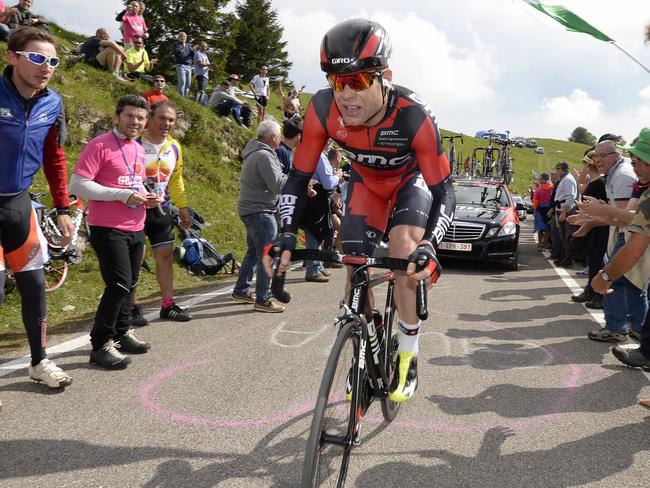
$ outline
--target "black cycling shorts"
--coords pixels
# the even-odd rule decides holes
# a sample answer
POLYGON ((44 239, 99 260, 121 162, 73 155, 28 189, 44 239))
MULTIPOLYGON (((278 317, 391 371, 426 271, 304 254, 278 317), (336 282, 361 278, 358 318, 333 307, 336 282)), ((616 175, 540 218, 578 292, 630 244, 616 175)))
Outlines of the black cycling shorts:
POLYGON ((24 271, 28 271, 42 268, 49 258, 47 244, 38 224, 28 191, 24 191, 19 194, 11 196, 0 196, 0 270, 5 270, 5 259, 14 273, 24 271))
POLYGON ((266 96, 262 95, 257 95, 255 98, 257 105, 264 107, 266 107, 268 102, 268 100, 266 96))
POLYGON ((360 174, 352 167, 341 226, 341 243, 343 253, 373 255, 385 232, 388 232, 387 225, 390 218, 390 228, 399 225, 411 225, 425 229, 433 201, 432 196, 419 170, 415 168, 400 176, 374 181, 364 181, 360 174))
POLYGON ((169 214, 169 210, 165 210, 164 216, 156 207, 152 209, 147 209, 146 213, 145 228, 144 227, 145 234, 153 248, 155 248, 173 245, 174 241, 174 225, 172 216, 169 214))

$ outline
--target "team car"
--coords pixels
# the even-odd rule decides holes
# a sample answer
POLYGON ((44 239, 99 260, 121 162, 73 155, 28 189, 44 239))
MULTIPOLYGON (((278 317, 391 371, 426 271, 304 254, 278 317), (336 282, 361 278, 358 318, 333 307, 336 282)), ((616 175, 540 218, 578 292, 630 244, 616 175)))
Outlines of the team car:
POLYGON ((496 261, 505 263, 507 269, 517 271, 519 263, 518 245, 520 226, 518 212, 526 207, 516 204, 507 188, 501 181, 459 180, 454 183, 456 199, 456 208, 453 221, 437 251, 438 256, 481 261, 496 261))

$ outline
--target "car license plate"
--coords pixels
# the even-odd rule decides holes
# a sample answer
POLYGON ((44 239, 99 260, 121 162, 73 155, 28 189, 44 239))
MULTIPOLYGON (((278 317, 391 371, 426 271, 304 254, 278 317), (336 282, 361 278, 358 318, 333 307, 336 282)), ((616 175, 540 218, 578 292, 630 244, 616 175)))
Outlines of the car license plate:
POLYGON ((466 243, 444 242, 444 241, 439 244, 440 249, 457 251, 472 252, 472 244, 466 243))

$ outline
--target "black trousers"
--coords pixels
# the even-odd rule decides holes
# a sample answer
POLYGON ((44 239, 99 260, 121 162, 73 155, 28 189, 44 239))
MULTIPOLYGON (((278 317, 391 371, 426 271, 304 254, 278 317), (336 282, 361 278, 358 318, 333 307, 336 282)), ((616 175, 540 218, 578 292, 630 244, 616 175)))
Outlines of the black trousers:
POLYGON ((585 290, 588 292, 593 292, 591 285, 591 281, 604 266, 604 256, 607 250, 609 230, 609 226, 603 226, 592 229, 585 238, 585 254, 589 271, 588 272, 588 281, 585 290))
POLYGON ((130 232, 105 227, 91 226, 90 242, 97 255, 101 274, 106 286, 98 307, 95 318, 94 326, 91 332, 91 343, 94 350, 98 350, 110 339, 121 336, 129 330, 131 306, 130 298, 131 290, 137 285, 144 248, 144 231, 130 232))
MULTIPOLYGON (((646 358, 650 359, 650 308, 646 314, 646 315, 643 327, 641 331, 641 336, 640 351, 646 358)), ((650 284, 648 287, 648 292, 650 292, 650 284)))

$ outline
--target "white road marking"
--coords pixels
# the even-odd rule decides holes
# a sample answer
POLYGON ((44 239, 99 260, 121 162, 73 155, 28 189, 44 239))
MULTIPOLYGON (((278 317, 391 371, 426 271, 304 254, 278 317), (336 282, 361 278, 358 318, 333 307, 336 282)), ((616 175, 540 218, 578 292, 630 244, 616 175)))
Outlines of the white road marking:
POLYGON ((288 348, 296 348, 301 347, 314 340, 325 331, 334 327, 332 323, 327 323, 320 329, 316 331, 307 331, 285 330, 284 328, 288 321, 281 321, 280 323, 273 332, 270 339, 272 344, 279 347, 288 348), (307 337, 303 340, 295 344, 283 344, 278 337, 281 334, 306 335, 307 337))
MULTIPOLYGON (((53 357, 88 345, 90 340, 89 334, 84 334, 80 336, 57 345, 47 348, 48 357, 53 357)), ((178 304, 183 307, 189 307, 209 300, 233 291, 235 284, 230 284, 225 287, 210 292, 194 295, 188 300, 178 304)), ((28 366, 30 362, 30 356, 23 356, 23 357, 4 363, 0 364, 0 378, 8 375, 16 370, 24 368, 28 366)), ((158 317, 159 311, 155 310, 143 315, 148 320, 153 320, 158 317)))

